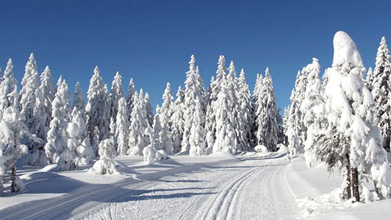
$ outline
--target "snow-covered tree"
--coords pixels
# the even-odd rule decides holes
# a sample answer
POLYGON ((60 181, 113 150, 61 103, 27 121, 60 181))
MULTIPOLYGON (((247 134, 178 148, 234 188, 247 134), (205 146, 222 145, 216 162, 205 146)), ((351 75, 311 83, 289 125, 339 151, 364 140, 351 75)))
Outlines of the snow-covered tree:
POLYGON ((15 77, 14 78, 13 67, 14 69, 13 64, 11 59, 9 59, 5 70, 4 73, 3 81, 0 82, 0 120, 1 120, 3 112, 4 111, 9 107, 13 107, 18 108, 18 96, 19 96, 17 88, 17 81, 15 77))
POLYGON ((117 172, 115 167, 114 158, 116 154, 114 148, 114 144, 112 139, 104 139, 106 140, 101 141, 99 145, 99 160, 95 162, 91 170, 96 173, 105 175, 106 174, 113 174, 117 172))
POLYGON ((129 131, 129 147, 128 154, 133 155, 142 155, 143 149, 149 145, 149 137, 146 131, 150 128, 147 114, 145 98, 144 97, 142 89, 138 95, 137 91, 134 96, 134 104, 133 109, 131 115, 131 121, 129 131))
POLYGON ((77 166, 89 164, 95 155, 92 147, 89 141, 89 138, 87 134, 87 126, 85 120, 84 114, 76 105, 73 109, 71 116, 71 121, 68 125, 67 129, 68 141, 68 148, 71 152, 76 151, 76 156, 75 161, 77 166))
POLYGON ((119 100, 118 105, 118 111, 116 121, 115 137, 117 145, 117 153, 120 155, 127 155, 127 154, 129 147, 128 143, 129 127, 128 115, 129 115, 126 101, 124 97, 123 97, 119 100))
POLYGON ((132 111, 133 107, 134 100, 135 96, 135 92, 136 92, 134 83, 132 77, 129 82, 128 89, 128 93, 126 97, 127 104, 128 110, 128 115, 129 113, 128 117, 129 123, 130 121, 130 117, 131 117, 130 115, 132 111))
POLYGON ((92 76, 87 94, 88 102, 86 108, 87 128, 90 141, 93 145, 95 154, 97 154, 98 149, 95 149, 94 143, 98 143, 103 140, 109 137, 110 110, 109 99, 107 88, 102 79, 99 73, 99 68, 95 67, 93 76, 92 76), (99 130, 99 136, 98 140, 94 140, 95 136, 96 136, 95 127, 99 130))
POLYGON ((16 165, 17 161, 22 155, 26 154, 28 150, 27 146, 23 145, 20 141, 23 136, 31 136, 31 135, 24 123, 22 121, 22 117, 18 111, 15 106, 10 106, 3 111, 3 117, 0 123, 0 194, 2 194, 4 190, 3 184, 11 180, 11 192, 15 192, 22 191, 24 187, 23 183, 16 174, 16 165), (9 175, 5 175, 9 173, 9 175))
POLYGON ((193 125, 194 116, 195 108, 195 100, 198 98, 202 107, 203 111, 205 111, 206 99, 206 94, 203 83, 201 79, 198 67, 195 66, 195 58, 192 54, 189 64, 189 71, 186 72, 185 90, 184 93, 185 97, 184 98, 184 129, 182 141, 182 147, 181 151, 188 154, 190 147, 189 139, 190 135, 190 131, 193 125))
POLYGON ((254 123, 254 117, 253 108, 251 102, 251 95, 248 84, 246 83, 245 74, 244 70, 242 68, 238 81, 238 88, 237 103, 238 113, 237 117, 238 127, 237 129, 239 145, 242 150, 249 150, 252 145, 253 136, 252 133, 252 126, 254 123))
MULTIPOLYGON (((53 100, 56 90, 52 80, 51 70, 50 70, 49 66, 46 66, 40 77, 40 81, 41 83, 39 88, 42 92, 43 98, 43 105, 45 112, 44 116, 46 117, 45 127, 49 127, 50 122, 52 118, 51 119, 52 112, 51 114, 52 108, 51 104, 53 100)), ((46 138, 46 136, 42 138, 46 138)))
POLYGON ((373 71, 371 67, 369 67, 366 75, 366 79, 365 81, 367 86, 370 91, 372 91, 373 79, 374 76, 373 71))
POLYGON ((205 125, 205 115, 198 97, 197 97, 195 101, 195 108, 193 125, 190 131, 189 141, 190 143, 190 147, 189 154, 192 156, 196 156, 205 155, 206 153, 206 143, 205 136, 206 138, 205 125))
POLYGON ((184 91, 180 86, 176 95, 176 99, 174 103, 173 112, 171 117, 172 127, 173 148, 173 153, 177 153, 177 152, 181 151, 181 145, 183 137, 184 125, 184 91))
POLYGON ((390 151, 391 131, 391 70, 390 57, 389 50, 386 43, 385 37, 382 37, 377 53, 376 60, 376 64, 371 81, 372 94, 377 108, 376 116, 376 120, 381 130, 383 137, 383 147, 388 151, 390 151))
POLYGON ((274 89, 271 76, 267 67, 265 71, 265 76, 258 91, 257 97, 256 108, 256 119, 257 131, 256 136, 258 145, 263 145, 267 147, 271 151, 275 151, 277 146, 278 136, 278 131, 277 116, 278 114, 276 105, 274 89))
POLYGON ((234 121, 233 112, 233 94, 229 89, 228 84, 226 79, 224 79, 221 84, 221 89, 218 95, 216 102, 213 102, 213 108, 216 112, 215 116, 216 130, 216 138, 214 142, 213 148, 213 152, 221 152, 219 151, 234 153, 238 150, 235 128, 233 125, 234 121))
POLYGON ((83 113, 83 118, 85 118, 85 113, 84 115, 85 109, 85 101, 83 93, 79 82, 77 82, 75 86, 75 89, 73 103, 72 107, 75 108, 75 107, 80 111, 83 113))
MULTIPOLYGON (((37 67, 37 63, 32 52, 25 67, 25 73, 22 79, 21 83, 22 87, 19 96, 19 100, 21 112, 22 116, 23 114, 24 121, 26 125, 32 134, 35 134, 37 125, 35 120, 37 120, 37 115, 35 115, 34 109, 38 109, 36 105, 37 97, 37 92, 42 93, 38 90, 39 86, 39 77, 37 67)), ((26 140, 25 142, 31 150, 36 149, 31 140, 26 140)))
POLYGON ((206 133, 207 147, 211 149, 214 145, 216 137, 216 109, 213 108, 217 105, 215 103, 217 100, 218 95, 221 89, 221 86, 223 81, 227 74, 227 69, 225 65, 225 57, 222 55, 219 56, 217 71, 216 72, 216 79, 212 77, 209 90, 208 99, 208 104, 206 112, 206 129, 207 135, 206 133))
POLYGON ((144 98, 145 104, 147 115, 148 121, 150 126, 152 126, 154 117, 153 110, 150 100, 148 92, 147 94, 146 92, 144 98))
POLYGON ((114 122, 116 122, 116 120, 118 109, 118 103, 121 98, 124 97, 124 94, 122 86, 122 76, 117 72, 112 82, 111 90, 110 95, 110 118, 114 118, 114 122))
POLYGON ((327 125, 326 113, 325 108, 325 103, 323 95, 323 88, 322 83, 319 76, 320 70, 320 65, 317 59, 313 57, 313 62, 305 67, 304 66, 303 71, 308 73, 307 78, 308 81, 306 90, 304 95, 304 99, 301 104, 301 112, 303 112, 303 121, 304 125, 307 129, 307 133, 306 138, 304 143, 305 155, 308 166, 311 166, 315 159, 316 158, 314 154, 315 150, 314 141, 318 137, 323 133, 327 125))
POLYGON ((52 120, 50 124, 50 129, 47 135, 47 142, 45 146, 45 152, 48 159, 50 163, 54 163, 58 164, 57 170, 66 170, 75 169, 76 165, 74 156, 74 152, 70 152, 67 146, 68 142, 67 127, 70 120, 70 100, 69 89, 66 81, 60 78, 58 83, 58 87, 52 105, 52 120))
POLYGON ((315 144, 321 147, 316 147, 316 156, 322 161, 326 163, 329 169, 337 168, 343 171, 345 179, 344 186, 346 190, 345 198, 353 197, 353 201, 360 201, 360 191, 370 187, 366 184, 368 179, 374 182, 376 190, 381 197, 389 197, 390 193, 391 175, 390 168, 386 157, 386 153, 382 146, 380 131, 375 122, 375 110, 373 98, 371 93, 366 86, 363 80, 365 72, 361 57, 353 40, 344 32, 340 31, 335 34, 333 43, 334 47, 334 54, 332 67, 328 68, 325 73, 327 80, 325 88, 326 109, 327 113, 328 125, 327 132, 321 135, 315 140, 315 144))

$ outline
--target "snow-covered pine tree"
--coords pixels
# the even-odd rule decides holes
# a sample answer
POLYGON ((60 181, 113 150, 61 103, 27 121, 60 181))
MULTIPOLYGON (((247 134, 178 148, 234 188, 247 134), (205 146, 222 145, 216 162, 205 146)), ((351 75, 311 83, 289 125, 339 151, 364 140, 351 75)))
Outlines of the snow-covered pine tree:
POLYGON ((74 96, 73 103, 72 107, 75 108, 75 107, 80 111, 83 113, 83 118, 85 118, 85 101, 83 93, 79 82, 77 82, 75 86, 75 91, 74 96))
POLYGON ((148 92, 147 94, 146 92, 144 98, 145 104, 147 115, 148 121, 150 126, 152 126, 154 118, 153 110, 150 100, 148 92))
POLYGON ((173 105, 173 113, 171 117, 172 127, 173 148, 173 153, 176 153, 181 151, 181 144, 183 136, 184 126, 184 90, 179 86, 176 96, 176 99, 173 105))
POLYGON ((337 168, 343 171, 345 179, 345 198, 349 199, 353 196, 353 201, 360 201, 360 189, 369 188, 366 180, 370 180, 374 181, 379 196, 389 197, 391 180, 390 168, 386 156, 386 152, 382 147, 380 130, 375 122, 375 110, 373 98, 371 93, 366 86, 363 80, 365 72, 361 57, 353 40, 344 32, 340 31, 335 34, 333 42, 334 48, 334 54, 332 67, 326 69, 327 83, 325 87, 326 109, 327 113, 328 125, 327 132, 316 139, 315 144, 322 146, 316 148, 316 154, 319 160, 324 161, 327 165, 329 169, 337 168))
POLYGON ((257 130, 256 137, 259 145, 263 145, 267 147, 271 151, 276 151, 277 144, 278 138, 277 109, 276 105, 274 89, 271 76, 267 67, 265 71, 265 76, 260 87, 258 91, 256 107, 256 116, 257 130))
MULTIPOLYGON (((40 81, 41 83, 39 88, 42 91, 44 103, 44 107, 46 119, 45 126, 46 127, 48 128, 52 119, 51 115, 53 114, 51 113, 52 109, 51 104, 53 100, 56 90, 54 84, 52 80, 51 70, 50 70, 49 66, 46 66, 40 77, 40 81)), ((42 138, 46 139, 46 135, 42 138)))
POLYGON ((369 67, 366 75, 366 79, 365 81, 367 86, 370 91, 372 91, 373 79, 374 75, 373 77, 373 71, 371 67, 369 67))
POLYGON ((116 173, 116 170, 114 162, 114 158, 116 154, 114 148, 114 144, 112 139, 106 139, 102 141, 101 141, 99 145, 99 155, 100 159, 94 163, 94 164, 91 170, 92 171, 99 174, 112 174, 116 173))
POLYGON ((119 99, 118 106, 118 111, 116 121, 115 138, 117 141, 117 153, 120 155, 127 155, 127 154, 129 147, 128 143, 129 129, 129 125, 128 114, 129 116, 126 99, 123 97, 119 99))
POLYGON ((88 134, 90 139, 90 143, 93 145, 96 156, 99 150, 94 148, 96 147, 93 143, 98 143, 103 140, 109 137, 110 110, 109 99, 108 95, 107 86, 104 84, 99 72, 99 68, 96 66, 94 70, 94 73, 90 81, 89 89, 87 93, 88 102, 86 106, 86 118, 88 134), (99 140, 94 140, 95 136, 96 136, 95 127, 99 130, 99 140))
MULTIPOLYGON (((116 120, 118 109, 118 103, 121 98, 124 97, 124 94, 122 86, 122 76, 118 73, 120 72, 116 72, 116 74, 112 82, 111 90, 110 95, 110 118, 114 119, 114 122, 116 122, 116 120)), ((110 132, 114 132, 115 134, 115 130, 110 132)))
POLYGON ((128 110, 128 119, 130 123, 130 115, 132 111, 133 107, 134 100, 135 96, 135 91, 136 93, 135 86, 133 80, 133 78, 131 78, 129 82, 128 89, 128 93, 126 97, 127 104, 128 110))
POLYGON ((383 147, 388 151, 390 151, 391 131, 391 70, 390 57, 389 50, 386 43, 385 37, 382 37, 377 53, 376 60, 376 65, 374 70, 372 79, 371 83, 372 93, 377 109, 376 116, 376 120, 381 130, 383 137, 383 147))
MULTIPOLYGON (((25 66, 25 73, 22 79, 21 83, 22 87, 19 95, 19 99, 21 114, 23 115, 24 121, 27 127, 32 134, 36 134, 37 130, 37 126, 36 121, 40 115, 36 115, 37 112, 34 112, 34 109, 38 109, 36 105, 37 97, 37 93, 42 93, 38 90, 39 86, 39 77, 37 67, 37 63, 32 52, 28 61, 25 66)), ((40 147, 38 143, 34 143, 29 139, 23 140, 23 142, 28 146, 31 151, 36 150, 40 147)), ((39 97, 39 101, 43 96, 39 97)))
POLYGON ((65 80, 60 77, 58 84, 57 91, 54 99, 52 105, 52 120, 50 124, 50 129, 47 135, 47 142, 44 148, 47 157, 50 163, 54 163, 58 164, 57 170, 68 170, 76 168, 75 157, 74 152, 70 152, 67 146, 68 141, 67 130, 68 123, 70 122, 70 98, 69 89, 67 84, 65 80))
POLYGON ((0 82, 0 120, 1 120, 3 112, 4 111, 9 107, 14 107, 17 109, 19 105, 18 100, 18 96, 19 96, 17 88, 17 81, 15 77, 14 78, 13 67, 14 69, 13 64, 11 59, 9 59, 5 70, 4 73, 3 81, 0 82))
POLYGON ((238 151, 237 145, 237 141, 235 128, 233 125, 234 121, 233 120, 233 96, 232 92, 229 88, 226 77, 225 75, 221 84, 220 91, 218 94, 217 100, 213 103, 213 108, 216 112, 215 116, 216 130, 216 137, 213 148, 213 152, 221 152, 219 151, 234 153, 238 151))
POLYGON ((89 164, 92 160, 95 155, 91 145, 89 141, 89 138, 87 134, 87 127, 84 114, 82 110, 75 106, 72 111, 71 116, 71 123, 68 123, 67 131, 68 135, 68 148, 72 151, 76 151, 76 156, 75 161, 77 166, 89 164))
POLYGON ((190 135, 190 131, 193 125, 194 116, 195 108, 195 100, 198 98, 200 101, 203 110, 205 106, 205 91, 199 72, 198 67, 195 66, 195 58, 192 54, 189 64, 189 71, 186 72, 185 90, 184 93, 185 96, 184 101, 184 128, 183 137, 181 145, 182 145, 181 152, 185 153, 189 153, 190 146, 189 139, 190 135))
POLYGON ((205 155, 206 153, 206 143, 205 139, 206 135, 205 128, 205 114, 198 97, 197 97, 195 101, 195 108, 193 125, 190 131, 189 141, 190 147, 189 154, 192 156, 198 156, 205 155))
POLYGON ((242 150, 249 150, 253 143, 253 136, 252 132, 253 128, 252 127, 254 123, 254 116, 253 107, 251 103, 251 95, 248 84, 246 83, 245 74, 244 70, 242 68, 240 74, 238 81, 238 102, 237 100, 238 106, 238 113, 237 117, 238 125, 238 140, 242 150))
POLYGON ((31 136, 31 135, 24 123, 22 121, 22 117, 19 112, 15 106, 10 106, 3 111, 3 117, 0 123, 0 194, 2 194, 4 190, 3 184, 11 180, 11 192, 15 192, 22 191, 24 188, 23 182, 20 180, 16 174, 16 165, 17 161, 20 157, 28 152, 28 147, 20 143, 22 136, 31 136))
POLYGON ((161 134, 163 149, 164 150, 166 154, 172 154, 174 149, 173 142, 172 134, 173 128, 172 117, 174 109, 174 105, 173 98, 170 86, 170 83, 167 83, 166 88, 162 96, 163 102, 162 106, 159 111, 160 119, 161 123, 160 123, 162 127, 161 134))
POLYGON ((149 123, 147 115, 146 104, 142 88, 139 95, 136 91, 134 98, 134 102, 133 109, 131 115, 131 121, 129 131, 129 147, 128 154, 133 155, 142 155, 143 149, 150 144, 149 138, 146 130, 150 129, 149 123))
POLYGON ((160 117, 160 108, 161 107, 157 106, 156 111, 156 113, 154 117, 153 125, 151 130, 150 139, 151 147, 155 150, 163 150, 162 137, 162 127, 160 117))
POLYGON ((304 95, 304 99, 301 104, 301 112, 303 112, 303 121, 304 125, 307 129, 307 133, 306 138, 304 144, 305 156, 307 164, 310 167, 316 158, 315 153, 316 149, 315 148, 314 142, 319 136, 325 132, 325 128, 327 127, 327 123, 325 107, 325 103, 323 95, 324 87, 323 89, 322 83, 319 76, 320 70, 320 65, 317 59, 313 57, 313 62, 302 69, 308 73, 307 78, 308 81, 306 90, 304 95))
POLYGON ((216 79, 212 77, 209 90, 208 99, 208 103, 206 113, 206 132, 207 148, 213 148, 215 142, 216 136, 216 109, 213 108, 217 105, 215 104, 214 104, 217 100, 218 95, 221 89, 221 85, 227 74, 227 69, 225 65, 225 57, 222 55, 220 55, 219 58, 217 65, 218 65, 216 73, 216 79))

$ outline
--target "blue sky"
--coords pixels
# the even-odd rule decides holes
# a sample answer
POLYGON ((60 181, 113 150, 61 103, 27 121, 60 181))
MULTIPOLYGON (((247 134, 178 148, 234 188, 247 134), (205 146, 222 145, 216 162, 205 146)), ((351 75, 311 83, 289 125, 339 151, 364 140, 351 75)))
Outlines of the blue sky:
POLYGON ((40 73, 47 64, 51 67, 55 83, 60 74, 67 80, 72 91, 76 82, 80 80, 85 94, 95 65, 99 65, 104 81, 110 85, 116 70, 122 74, 126 91, 130 77, 134 78, 137 90, 142 88, 150 94, 153 106, 161 103, 161 96, 167 82, 171 82, 174 95, 178 86, 183 84, 190 54, 195 54, 205 85, 208 86, 211 76, 215 74, 219 54, 225 55, 228 65, 230 60, 234 60, 237 71, 244 67, 251 90, 255 84, 256 73, 263 73, 266 67, 270 68, 276 92, 278 106, 287 107, 297 71, 310 62, 312 57, 317 57, 323 69, 329 67, 332 61, 332 39, 335 32, 343 29, 354 39, 363 58, 366 67, 374 66, 375 56, 380 39, 384 35, 391 43, 391 1, 229 1, 215 1, 211 0, 193 1, 152 0, 110 1, 73 0, 63 1, 8 1, 0 0, 0 66, 3 71, 9 56, 14 60, 15 74, 20 83, 24 70, 24 66, 31 51, 36 55, 40 73))

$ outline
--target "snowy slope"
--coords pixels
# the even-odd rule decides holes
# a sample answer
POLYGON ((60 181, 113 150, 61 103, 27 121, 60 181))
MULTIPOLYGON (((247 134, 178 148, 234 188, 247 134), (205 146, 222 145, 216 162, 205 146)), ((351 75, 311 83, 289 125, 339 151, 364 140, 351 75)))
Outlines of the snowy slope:
POLYGON ((35 184, 31 182, 26 185, 28 193, 18 195, 11 198, 5 198, 10 200, 21 199, 31 191, 41 189, 40 193, 44 193, 45 189, 59 196, 31 202, 22 202, 16 206, 5 208, 3 204, 0 214, 5 219, 150 219, 297 219, 297 209, 293 195, 289 192, 285 178, 285 165, 289 162, 280 154, 256 154, 252 153, 235 157, 224 154, 199 158, 184 156, 174 156, 172 160, 168 160, 151 166, 145 166, 137 159, 130 157, 119 157, 117 161, 122 174, 116 175, 112 179, 79 171, 56 173, 48 173, 38 172, 27 175, 33 179, 40 179, 36 175, 45 175, 52 180, 57 180, 53 184, 60 184, 62 190, 55 191, 55 187, 48 185, 52 182, 41 178, 41 182, 35 184))

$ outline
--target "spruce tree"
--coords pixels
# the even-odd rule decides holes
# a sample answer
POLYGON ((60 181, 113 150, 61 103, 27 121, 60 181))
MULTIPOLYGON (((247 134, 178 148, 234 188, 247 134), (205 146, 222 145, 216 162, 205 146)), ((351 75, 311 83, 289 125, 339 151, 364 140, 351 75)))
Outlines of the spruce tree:
POLYGON ((252 131, 252 126, 254 123, 254 118, 253 120, 254 115, 252 106, 251 101, 251 95, 248 84, 246 83, 245 74, 244 70, 242 68, 240 74, 238 81, 238 99, 237 103, 238 111, 237 119, 238 125, 238 129, 237 129, 239 145, 242 150, 249 150, 252 145, 253 136, 252 131))
POLYGON ((205 115, 198 97, 197 97, 195 101, 195 108, 193 125, 190 132, 190 137, 189 143, 190 141, 190 147, 189 154, 192 156, 198 156, 205 155, 206 153, 206 143, 205 138, 206 134, 205 129, 205 115))
POLYGON ((181 151, 181 145, 183 137, 184 125, 184 90, 179 86, 176 96, 176 100, 175 100, 173 109, 173 113, 171 117, 172 124, 172 128, 173 148, 173 153, 176 153, 181 151))
POLYGON ((123 97, 119 100, 118 105, 118 111, 116 121, 115 138, 117 142, 117 153, 120 155, 127 155, 127 154, 129 147, 128 143, 129 129, 129 124, 128 115, 129 115, 126 101, 124 97, 123 97))
POLYGON ((107 88, 108 87, 104 84, 99 72, 99 68, 95 67, 93 76, 92 76, 87 94, 88 102, 86 106, 86 118, 88 134, 90 139, 90 143, 93 145, 95 154, 97 155, 98 151, 97 147, 94 143, 98 144, 100 141, 105 139, 109 137, 110 110, 109 99, 107 88), (97 128, 99 132, 98 140, 93 140, 96 139, 96 135, 95 128, 97 128))
MULTIPOLYGON (((110 118, 114 118, 114 122, 116 122, 116 120, 118 109, 118 103, 121 98, 124 97, 124 94, 122 86, 122 76, 118 73, 120 72, 116 72, 116 74, 112 82, 111 90, 110 95, 110 118)), ((114 132, 116 131, 111 131, 114 132)))
POLYGON ((382 37, 377 53, 376 60, 376 64, 375 68, 373 72, 373 77, 371 85, 373 98, 374 98, 375 104, 377 106, 376 119, 381 130, 383 137, 383 147, 388 151, 390 151, 391 131, 391 76, 390 78, 391 70, 390 57, 389 50, 386 43, 385 37, 382 37))
POLYGON ((1 119, 4 111, 9 107, 13 107, 18 108, 18 96, 19 96, 17 88, 17 81, 15 77, 14 78, 13 67, 14 69, 13 64, 11 59, 9 59, 7 65, 7 66, 4 72, 4 76, 3 81, 0 82, 0 121, 1 119))

